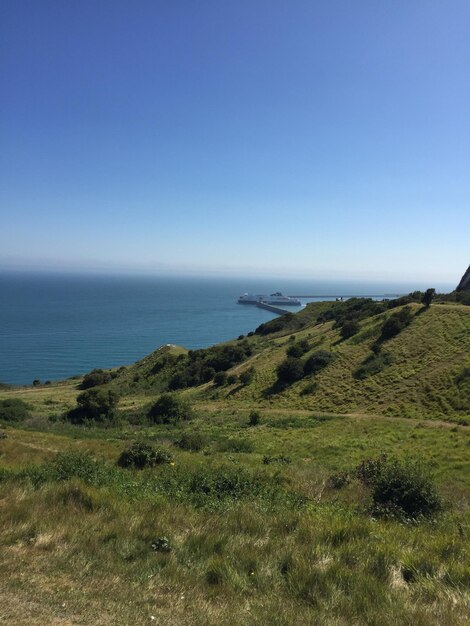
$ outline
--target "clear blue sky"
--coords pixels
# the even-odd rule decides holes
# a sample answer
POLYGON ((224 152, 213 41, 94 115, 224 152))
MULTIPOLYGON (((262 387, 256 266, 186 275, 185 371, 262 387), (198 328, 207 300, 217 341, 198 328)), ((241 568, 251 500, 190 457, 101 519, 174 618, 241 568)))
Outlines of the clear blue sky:
POLYGON ((470 3, 466 0, 356 0, 236 0, 79 0, 2 0, 0 11, 0 147, 0 267, 217 272, 325 277, 334 276, 406 279, 425 278, 457 282, 470 260, 470 3))

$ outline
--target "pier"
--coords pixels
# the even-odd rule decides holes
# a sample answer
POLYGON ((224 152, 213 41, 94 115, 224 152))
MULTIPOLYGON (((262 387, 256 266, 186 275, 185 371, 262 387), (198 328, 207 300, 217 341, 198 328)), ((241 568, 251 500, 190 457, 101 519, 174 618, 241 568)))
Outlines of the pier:
POLYGON ((257 307, 260 308, 264 309, 277 314, 280 315, 284 315, 289 312, 289 311, 277 307, 263 302, 259 300, 256 304, 257 307))
POLYGON ((391 294, 369 295, 359 295, 354 295, 290 295, 287 297, 296 298, 310 299, 321 298, 336 298, 340 299, 340 298, 344 299, 355 298, 394 298, 399 297, 404 294, 391 294))

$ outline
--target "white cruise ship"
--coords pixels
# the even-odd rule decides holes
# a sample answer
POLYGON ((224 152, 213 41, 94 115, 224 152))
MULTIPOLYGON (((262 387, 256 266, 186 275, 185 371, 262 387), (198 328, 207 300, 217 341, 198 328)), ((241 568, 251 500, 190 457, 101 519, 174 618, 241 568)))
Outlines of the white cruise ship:
POLYGON ((267 296, 258 294, 245 293, 238 298, 238 303, 243 304, 256 304, 259 302, 263 301, 263 299, 267 296))
POLYGON ((270 295, 256 294, 246 293, 240 296, 237 303, 244 304, 256 304, 260 302, 263 303, 273 305, 302 306, 299 299, 285 296, 280 292, 276 292, 270 295))

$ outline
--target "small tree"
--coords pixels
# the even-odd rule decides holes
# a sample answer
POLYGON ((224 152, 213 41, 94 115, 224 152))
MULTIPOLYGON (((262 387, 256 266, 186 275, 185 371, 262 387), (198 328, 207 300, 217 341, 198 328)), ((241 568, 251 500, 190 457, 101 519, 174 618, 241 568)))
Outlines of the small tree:
POLYGON ((84 392, 77 397, 77 409, 72 411, 73 417, 78 418, 79 421, 83 421, 83 419, 90 419, 98 421, 109 419, 113 415, 119 399, 118 395, 114 390, 96 389, 93 388, 84 392))
POLYGON ((261 416, 259 412, 257 411, 252 411, 249 416, 249 420, 248 422, 249 426, 255 426, 259 425, 261 420, 261 416))
POLYGON ((397 335, 409 325, 413 317, 410 307, 405 307, 397 312, 392 314, 383 324, 379 341, 384 341, 392 338, 397 335))
POLYGON ((90 372, 84 376, 81 386, 82 389, 88 389, 97 386, 105 384, 111 381, 112 378, 110 373, 105 371, 101 369, 95 369, 90 372))
POLYGON ((227 382, 227 376, 226 372, 222 371, 215 373, 215 375, 213 381, 216 386, 224 386, 227 382))
POLYGON ((434 298, 436 293, 434 288, 431 288, 427 289, 423 296, 421 301, 427 309, 428 308, 429 308, 434 298))
POLYGON ((283 361, 281 362, 277 369, 277 374, 279 382, 283 384, 290 384, 295 382, 299 380, 303 377, 304 373, 303 363, 300 359, 292 357, 288 357, 283 361))
POLYGON ((179 397, 171 394, 163 394, 151 408, 148 414, 154 423, 161 424, 177 423, 177 422, 191 419, 192 415, 192 411, 188 403, 183 400, 179 397))
POLYGON ((308 351, 310 347, 306 338, 294 343, 286 349, 287 356, 292 357, 298 358, 304 355, 308 351))
POLYGON ((319 350, 310 356, 305 363, 303 370, 305 375, 314 374, 326 367, 333 359, 333 354, 325 350, 319 350))
POLYGON ((343 325, 340 330, 340 334, 343 339, 347 339, 355 335, 359 330, 359 325, 357 321, 353 320, 347 320, 343 325))

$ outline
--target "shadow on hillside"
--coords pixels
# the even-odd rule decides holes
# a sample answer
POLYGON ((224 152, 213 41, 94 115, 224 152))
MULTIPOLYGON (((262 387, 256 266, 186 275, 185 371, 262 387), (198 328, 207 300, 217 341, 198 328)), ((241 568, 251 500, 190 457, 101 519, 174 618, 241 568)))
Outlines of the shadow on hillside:
POLYGON ((234 388, 229 391, 226 395, 226 397, 229 397, 234 395, 244 387, 246 385, 240 384, 234 388))
POLYGON ((263 398, 268 398, 278 394, 283 391, 289 386, 285 384, 280 382, 281 381, 276 381, 270 386, 263 390, 262 395, 263 398))
POLYGON ((431 308, 430 306, 428 307, 424 305, 423 305, 419 310, 415 312, 414 316, 416 317, 423 314, 423 313, 427 311, 431 308))

